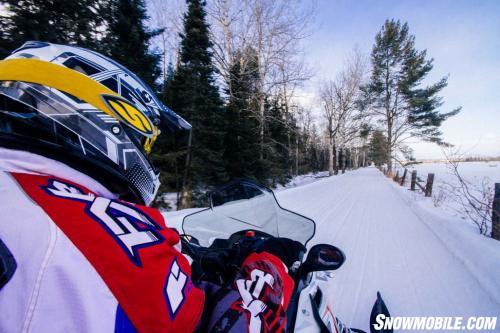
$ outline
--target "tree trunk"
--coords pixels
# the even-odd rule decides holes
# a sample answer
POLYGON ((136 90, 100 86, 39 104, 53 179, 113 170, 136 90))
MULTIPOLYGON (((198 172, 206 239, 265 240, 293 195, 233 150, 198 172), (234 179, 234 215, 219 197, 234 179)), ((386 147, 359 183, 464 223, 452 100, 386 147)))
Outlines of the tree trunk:
POLYGON ((345 148, 341 149, 342 154, 341 157, 341 164, 342 174, 344 174, 346 169, 346 161, 347 163, 346 157, 346 153, 347 153, 345 148))
POLYGON ((359 167, 359 148, 354 148, 354 169, 358 169, 359 167))
MULTIPOLYGON (((192 206, 192 191, 191 186, 192 185, 188 184, 182 189, 181 193, 180 208, 181 209, 191 208, 192 206)), ((178 205, 178 209, 179 211, 179 207, 178 205)))
POLYGON ((334 174, 336 175, 338 174, 339 166, 339 159, 338 161, 339 155, 337 151, 335 143, 333 145, 333 158, 334 162, 333 166, 334 170, 334 174))
POLYGON ((296 133, 296 140, 295 145, 296 143, 295 152, 295 158, 296 174, 298 177, 299 173, 299 146, 298 133, 296 133))
POLYGON ((343 169, 352 169, 352 161, 351 150, 350 148, 346 148, 345 151, 346 155, 345 160, 346 158, 345 168, 343 169))
POLYGON ((339 171, 341 172, 343 168, 342 161, 343 163, 343 148, 339 148, 338 151, 338 156, 337 160, 338 160, 337 164, 338 166, 336 172, 337 175, 339 171))
POLYGON ((388 148, 387 161, 387 171, 389 175, 392 175, 392 157, 391 148, 388 148))
POLYGON ((392 123, 390 119, 388 119, 387 128, 388 131, 387 136, 387 148, 386 146, 387 152, 387 171, 390 176, 392 176, 392 143, 393 145, 392 138, 392 123))
POLYGON ((287 152, 290 165, 289 166, 289 174, 292 175, 293 175, 293 167, 294 163, 291 163, 293 159, 292 153, 291 138, 290 132, 290 128, 287 128, 287 144, 288 142, 287 152))
POLYGON ((328 167, 329 172, 329 176, 332 176, 334 173, 334 160, 335 156, 334 151, 335 147, 334 146, 333 139, 331 136, 328 141, 328 155, 329 169, 328 167))
POLYGON ((192 143, 192 129, 189 133, 188 141, 188 145, 186 157, 185 166, 182 183, 182 187, 180 193, 180 197, 178 197, 177 207, 178 211, 180 209, 190 208, 192 200, 191 199, 191 183, 189 179, 189 171, 191 163, 192 143))
POLYGON ((263 92, 261 90, 259 97, 259 110, 260 122, 259 126, 260 126, 259 130, 260 142, 260 149, 259 156, 260 160, 264 160, 264 133, 265 113, 265 107, 264 103, 265 103, 263 92))

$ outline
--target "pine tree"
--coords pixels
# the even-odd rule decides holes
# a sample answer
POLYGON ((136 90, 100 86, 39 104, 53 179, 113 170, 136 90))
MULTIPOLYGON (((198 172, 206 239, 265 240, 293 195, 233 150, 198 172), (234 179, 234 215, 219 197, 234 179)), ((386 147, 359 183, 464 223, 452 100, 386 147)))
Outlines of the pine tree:
POLYGON ((171 62, 169 62, 166 71, 165 76, 163 79, 163 84, 162 84, 160 97, 166 106, 167 105, 171 105, 174 99, 174 96, 172 96, 172 92, 171 85, 174 79, 175 74, 175 70, 171 62))
MULTIPOLYGON (((162 194, 166 192, 180 192, 180 183, 182 176, 181 167, 186 151, 186 146, 185 137, 188 133, 164 133, 158 137, 154 146, 152 155, 153 163, 160 171, 160 177, 161 185, 159 191, 159 195, 155 204, 157 207, 170 208, 165 206, 165 203, 162 199, 162 194)), ((173 97, 169 88, 173 79, 175 72, 171 63, 169 63, 159 97, 167 105, 171 105, 173 97)))
POLYGON ((369 158, 375 165, 379 166, 386 163, 387 157, 387 139, 381 130, 376 130, 372 132, 371 138, 369 144, 369 158))
POLYGON ((199 187, 218 185, 227 179, 224 162, 222 158, 223 154, 224 124, 222 103, 215 83, 211 49, 212 45, 209 38, 209 32, 206 20, 205 3, 199 0, 188 0, 188 9, 184 17, 184 31, 181 35, 181 44, 179 64, 168 90, 172 97, 169 106, 190 122, 193 128, 190 147, 187 157, 186 169, 184 171, 181 208, 190 205, 188 194, 199 187))
POLYGON ((401 145, 403 141, 411 137, 416 137, 439 144, 446 144, 441 137, 440 127, 445 120, 459 112, 460 108, 443 114, 439 109, 443 103, 442 98, 437 95, 447 84, 447 76, 437 82, 428 86, 422 86, 422 82, 433 68, 433 59, 427 59, 427 50, 419 51, 415 49, 415 37, 409 33, 408 24, 393 20, 386 20, 381 30, 376 36, 371 55, 372 70, 370 81, 363 89, 365 95, 364 102, 374 116, 381 120, 385 127, 387 143, 387 154, 386 161, 390 171, 392 167, 392 158, 401 145))
POLYGON ((1 29, 0 34, 0 59, 2 59, 9 55, 15 48, 15 46, 13 46, 13 41, 11 36, 10 35, 10 31, 12 30, 11 25, 11 21, 8 17, 2 16, 0 14, 0 25, 1 29))
POLYGON ((256 117, 258 106, 255 98, 256 94, 256 86, 258 78, 257 61, 255 54, 251 49, 247 49, 243 54, 239 54, 235 57, 235 61, 230 70, 230 78, 229 87, 226 92, 229 98, 225 113, 225 122, 226 126, 224 142, 225 151, 223 157, 226 164, 226 169, 230 179, 239 178, 243 177, 248 178, 258 179, 261 162, 256 151, 258 151, 260 142, 258 138, 259 121, 256 117), (243 63, 245 68, 241 67, 243 63))
POLYGON ((161 74, 160 64, 161 56, 158 52, 154 52, 150 50, 153 37, 161 33, 161 30, 150 30, 146 24, 148 18, 145 4, 143 0, 111 0, 111 6, 108 21, 108 31, 104 41, 104 50, 107 55, 118 62, 137 75, 154 89, 161 74))
POLYGON ((290 166, 292 163, 288 147, 289 135, 289 130, 287 120, 285 116, 285 108, 281 104, 278 98, 274 98, 269 101, 266 100, 265 107, 266 124, 264 136, 264 168, 260 179, 273 181, 270 185, 274 186, 277 182, 283 184, 290 178, 290 166))
POLYGON ((323 157, 324 152, 321 146, 321 139, 317 132, 316 124, 313 123, 312 126, 309 140, 310 144, 309 149, 309 163, 308 163, 310 167, 312 172, 317 172, 323 170, 325 167, 323 157))
POLYGON ((9 54, 14 49, 19 47, 27 41, 34 40, 65 44, 70 44, 99 50, 99 40, 102 35, 102 28, 106 20, 105 9, 108 5, 108 1, 101 0, 7 0, 1 2, 7 6, 8 14, 1 18, 2 30, 2 36, 0 40, 0 50, 2 58, 9 54))
MULTIPOLYGON (((166 192, 179 192, 182 178, 182 167, 186 151, 186 141, 188 133, 164 133, 158 137, 153 149, 152 157, 154 165, 160 170, 160 177, 161 185, 159 191, 159 195, 155 204, 157 207, 170 208, 165 206, 165 203, 162 199, 162 194, 166 192)), ((173 65, 169 62, 159 96, 165 105, 170 105, 175 98, 172 94, 171 84, 174 78, 175 72, 173 65)))
POLYGON ((170 61, 167 66, 166 72, 164 80, 165 84, 165 88, 167 88, 169 83, 173 80, 175 72, 173 65, 170 61))

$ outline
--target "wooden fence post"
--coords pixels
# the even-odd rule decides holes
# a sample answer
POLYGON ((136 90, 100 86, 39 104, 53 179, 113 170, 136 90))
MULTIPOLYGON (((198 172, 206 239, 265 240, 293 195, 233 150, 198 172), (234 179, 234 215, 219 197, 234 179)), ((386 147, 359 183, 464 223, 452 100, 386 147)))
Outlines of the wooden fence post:
POLYGON ((493 239, 500 240, 500 183, 495 183, 494 191, 494 195, 492 211, 492 229, 491 236, 493 239))
POLYGON ((431 197, 432 195, 432 190, 434 179, 434 174, 429 172, 425 189, 425 196, 427 197, 431 197))
POLYGON ((413 170, 411 176, 411 182, 410 189, 411 191, 415 191, 416 184, 417 178, 417 171, 415 170, 413 170))
POLYGON ((399 170, 397 170, 396 174, 393 179, 395 182, 399 182, 399 170))
POLYGON ((404 184, 407 173, 407 169, 405 167, 403 175, 400 182, 400 186, 403 186, 404 184))

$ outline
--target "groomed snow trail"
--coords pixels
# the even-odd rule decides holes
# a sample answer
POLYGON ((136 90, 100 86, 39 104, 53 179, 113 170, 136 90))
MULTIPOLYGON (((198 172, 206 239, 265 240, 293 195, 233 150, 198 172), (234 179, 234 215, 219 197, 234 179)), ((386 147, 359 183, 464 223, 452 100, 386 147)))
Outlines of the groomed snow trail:
MULTIPOLYGON (((346 263, 335 274, 330 292, 333 298, 334 310, 340 318, 353 327, 369 330, 369 315, 378 289, 382 294, 392 316, 500 316, 500 303, 490 295, 478 281, 476 277, 463 263, 463 259, 453 253, 429 227, 427 223, 413 212, 401 190, 397 188, 375 168, 364 168, 307 185, 277 193, 278 200, 284 208, 291 209, 314 219, 317 225, 316 234, 311 243, 330 243, 342 249, 347 257, 346 263)), ((463 256, 467 257, 467 239, 463 240, 463 256)), ((496 276, 497 282, 500 289, 500 276, 496 276)), ((500 265, 499 261, 491 265, 500 265)), ((500 243, 496 250, 500 251, 500 243)))
MULTIPOLYGON (((277 192, 276 196, 282 206, 314 219, 317 225, 315 236, 308 246, 318 243, 334 244, 343 250, 347 259, 344 265, 336 272, 328 292, 333 301, 335 313, 348 325, 369 331, 369 316, 377 291, 381 292, 392 316, 463 316, 465 321, 471 316, 498 316, 500 321, 500 243, 476 234, 468 229, 467 233, 449 232, 437 224, 442 222, 415 211, 408 191, 398 187, 375 168, 364 168, 341 175, 325 178, 310 184, 277 192), (479 265, 482 269, 470 269, 479 265)), ((185 212, 166 213, 167 224, 175 227, 180 225, 185 212)), ((496 329, 500 332, 500 322, 496 329)))

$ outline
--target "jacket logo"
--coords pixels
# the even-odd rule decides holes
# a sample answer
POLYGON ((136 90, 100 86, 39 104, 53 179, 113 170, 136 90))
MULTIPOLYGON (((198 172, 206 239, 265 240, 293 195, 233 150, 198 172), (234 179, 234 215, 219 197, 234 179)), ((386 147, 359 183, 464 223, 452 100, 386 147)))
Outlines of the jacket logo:
POLYGON ((187 275, 182 271, 178 264, 176 258, 172 263, 170 268, 169 273, 164 290, 167 302, 169 312, 171 319, 174 319, 178 311, 182 306, 185 299, 184 288, 189 280, 187 275))
POLYGON ((134 106, 124 99, 117 96, 109 95, 101 95, 104 101, 119 119, 130 127, 142 134, 149 137, 153 136, 154 132, 154 127, 151 121, 144 113, 139 110, 134 106))
POLYGON ((53 179, 49 179, 49 185, 42 187, 48 194, 56 197, 78 201, 86 203, 85 211, 88 216, 100 224, 104 229, 118 244, 133 263, 141 268, 142 266, 138 251, 142 248, 152 246, 162 242, 163 238, 158 231, 161 229, 150 217, 140 210, 123 202, 96 196, 91 193, 85 193, 80 189, 72 185, 53 179))

